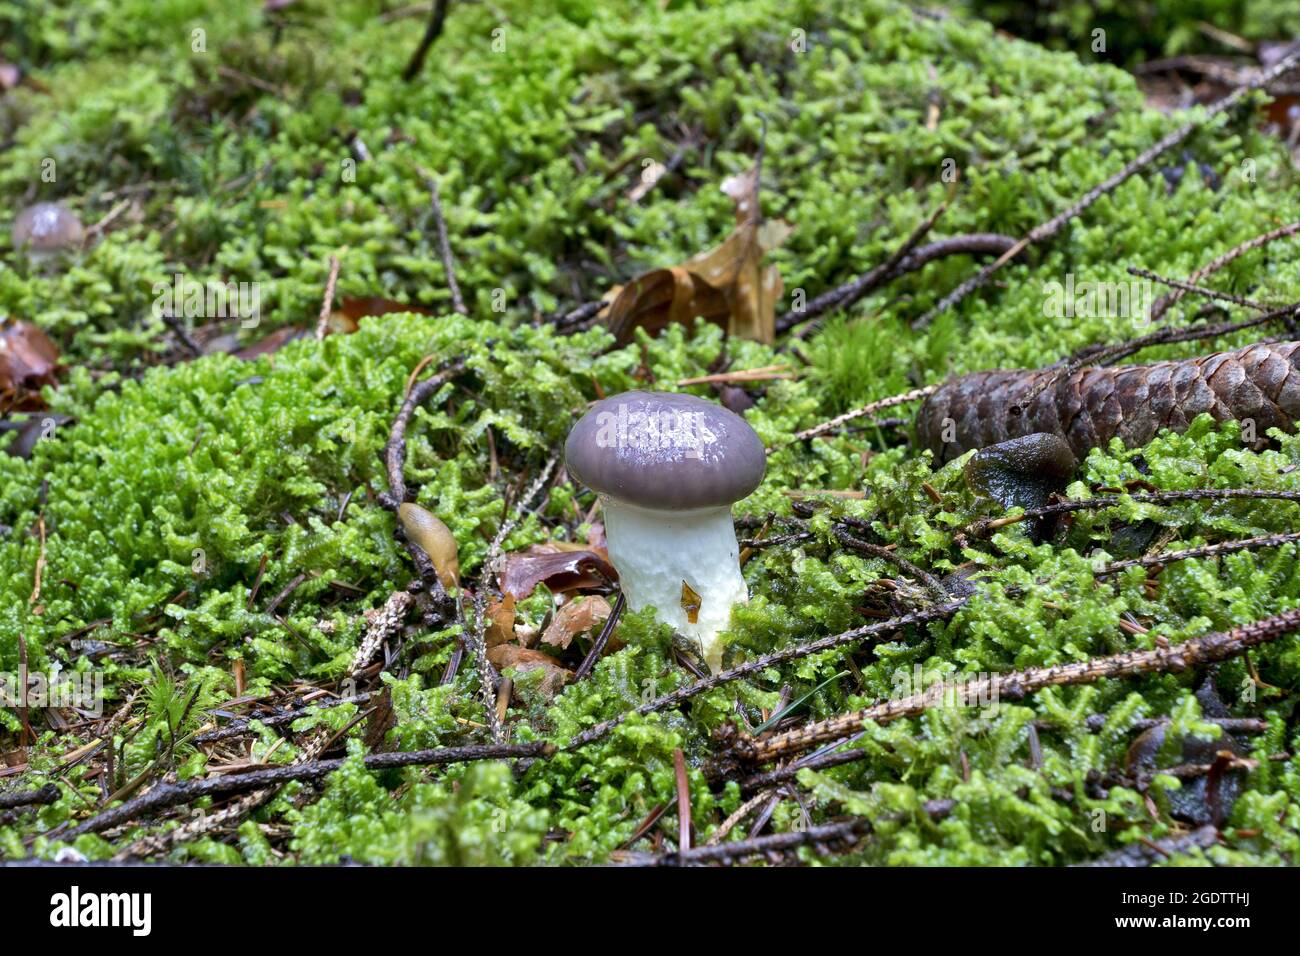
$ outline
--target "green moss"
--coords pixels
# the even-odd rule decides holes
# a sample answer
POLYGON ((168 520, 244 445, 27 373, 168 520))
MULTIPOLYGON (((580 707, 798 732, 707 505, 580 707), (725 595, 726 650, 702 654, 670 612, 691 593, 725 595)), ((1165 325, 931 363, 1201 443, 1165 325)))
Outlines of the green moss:
MULTIPOLYGON (((185 741, 203 707, 233 695, 232 662, 243 660, 249 695, 343 675, 371 610, 412 574, 377 495, 387 489, 380 456, 412 367, 465 355, 470 371, 419 409, 408 432, 407 482, 455 533, 465 580, 475 582, 515 482, 548 462, 588 400, 640 384, 643 364, 659 388, 712 371, 792 360, 702 326, 616 349, 602 331, 558 337, 538 317, 591 298, 644 267, 675 261, 718 242, 734 220, 717 182, 750 163, 766 119, 765 210, 798 226, 777 257, 789 291, 816 295, 877 265, 952 190, 934 237, 986 230, 1022 235, 1182 121, 1148 112, 1128 75, 1003 37, 977 21, 931 19, 895 3, 612 3, 456 5, 419 83, 397 79, 422 27, 364 2, 292 8, 278 31, 255 4, 192 3, 107 18, 108 3, 68 4, 41 21, 0 2, 1 56, 40 76, 51 95, 16 90, 0 101, 0 137, 14 141, 0 176, 0 312, 38 322, 60 342, 71 370, 49 405, 74 420, 38 444, 30 462, 1 455, 0 672, 16 669, 22 634, 32 666, 103 671, 113 707, 138 684, 151 689, 134 710, 146 727, 118 740, 125 775, 156 766, 197 775, 204 758, 185 741), (366 318, 357 334, 297 342, 253 362, 222 355, 157 369, 170 340, 152 311, 154 283, 173 277, 260 283, 262 322, 242 338, 315 320, 331 254, 341 253, 340 295, 383 295, 442 313, 366 318), (65 199, 92 223, 127 195, 139 202, 73 261, 36 269, 7 254, 10 214, 33 196, 65 199), (418 164, 437 172, 470 317, 453 316, 418 164), (681 148, 682 165, 637 204, 626 199, 644 157, 667 161, 681 148), (42 518, 47 532, 40 608, 30 603, 42 518), (955 188, 938 175, 947 157, 962 172, 955 188), (344 177, 358 137, 370 156, 344 177), (207 28, 207 54, 190 48, 195 27, 207 28), (807 31, 807 53, 790 50, 793 29, 807 31), (56 159, 56 182, 38 179, 45 157, 56 159), (267 603, 302 574, 273 617, 267 603)), ((1291 161, 1242 114, 1211 125, 1186 147, 1223 182, 1192 172, 1171 192, 1159 167, 1134 177, 1043 248, 1001 272, 1004 281, 919 333, 908 324, 973 269, 969 258, 947 258, 865 297, 800 347, 811 365, 796 379, 767 382, 747 417, 774 451, 764 484, 738 511, 790 515, 790 489, 859 491, 813 519, 814 540, 758 551, 745 568, 752 596, 726 637, 747 658, 859 625, 886 606, 876 583, 895 566, 832 548, 831 517, 861 517, 902 556, 940 574, 974 564, 981 593, 951 621, 905 632, 847 663, 839 650, 810 656, 692 699, 690 707, 628 720, 601 742, 512 773, 502 765, 370 774, 358 761, 364 724, 347 731, 354 758, 314 795, 295 784, 232 837, 178 848, 176 858, 231 862, 604 863, 675 790, 673 750, 686 753, 696 834, 701 840, 742 802, 736 785, 710 792, 700 769, 724 720, 757 726, 787 692, 818 718, 893 694, 903 674, 961 676, 1067 662, 1226 628, 1300 604, 1300 566, 1294 546, 1171 565, 1151 592, 1138 571, 1096 582, 1095 562, 1144 552, 1129 523, 1170 548, 1295 528, 1297 504, 1241 501, 1083 512, 1045 544, 1013 525, 986 541, 959 532, 993 507, 968 491, 958 461, 937 470, 895 430, 872 428, 791 444, 793 434, 855 405, 971 368, 1045 364, 1078 347, 1144 331, 1133 317, 1051 318, 1043 307, 1049 281, 1124 280, 1128 264, 1187 275, 1214 253, 1300 215, 1291 161)), ((1174 825, 1123 786, 1099 795, 1087 776, 1122 764, 1134 720, 1162 714, 1201 728, 1190 674, 1044 692, 985 716, 946 709, 865 732, 862 761, 802 777, 814 821, 848 808, 879 820, 876 834, 847 863, 1058 864, 1091 858, 1174 825), (1042 767, 1029 767, 1030 721, 1041 721, 1042 767), (921 809, 932 799, 957 801, 949 818, 933 822, 921 809)), ((1300 748, 1292 717, 1300 650, 1291 638, 1220 667, 1219 688, 1234 714, 1271 720, 1231 824, 1254 834, 1209 854, 1220 863, 1290 861, 1300 842, 1300 762, 1264 759, 1300 748)), ((1249 451, 1235 426, 1203 421, 1139 450, 1094 450, 1070 493, 1142 479, 1158 487, 1297 487, 1300 439, 1276 435, 1273 451, 1249 451)), ((619 625, 625 647, 547 706, 532 695, 514 737, 562 741, 688 682, 663 627, 639 613, 619 625)), ((387 678, 396 720, 387 745, 411 749, 482 741, 473 667, 438 685, 455 634, 412 634, 403 668, 387 678)), ((0 826, 0 855, 56 852, 48 831, 103 794, 81 764, 59 776, 68 799, 0 826)), ((1245 255, 1220 276, 1258 298, 1300 298, 1300 269, 1285 242, 1245 255)), ((563 482, 508 537, 507 550, 564 534, 593 498, 563 482)), ((79 738, 47 730, 28 755, 33 781, 52 775, 79 738)), ((265 729, 253 738, 253 759, 288 760, 294 751, 265 729)), ((343 731, 359 712, 346 705, 300 721, 343 731)), ((76 843, 97 859, 120 851, 135 832, 76 843)), ((777 832, 802 825, 801 810, 784 802, 771 819, 777 832)), ((522 608, 536 626, 550 607, 544 594, 522 608)), ((1148 351, 1141 358, 1195 354, 1195 343, 1148 351)), ((17 732, 17 717, 0 709, 0 734, 17 732)))

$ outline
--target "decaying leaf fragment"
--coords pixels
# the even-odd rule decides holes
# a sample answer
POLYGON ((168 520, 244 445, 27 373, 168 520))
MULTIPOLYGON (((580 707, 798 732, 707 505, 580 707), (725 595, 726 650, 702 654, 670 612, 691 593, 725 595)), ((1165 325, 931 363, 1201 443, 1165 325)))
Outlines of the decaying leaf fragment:
POLYGON ((505 593, 501 600, 489 601, 485 610, 486 621, 485 636, 486 645, 490 648, 512 641, 515 637, 516 602, 513 594, 505 593))
POLYGON ((681 606, 686 615, 688 622, 693 624, 698 623, 698 617, 702 604, 701 596, 685 581, 682 582, 681 606))
POLYGON ((488 660, 500 671, 512 670, 527 672, 539 669, 545 671, 540 690, 545 697, 549 698, 557 694, 572 677, 572 672, 561 666, 549 655, 543 652, 526 648, 513 644, 504 644, 488 649, 488 660))
POLYGON ((737 226, 718 247, 672 267, 649 270, 623 286, 609 290, 605 322, 621 344, 630 341, 637 326, 655 334, 673 323, 688 323, 699 316, 723 326, 728 334, 771 344, 775 336, 775 304, 784 289, 777 266, 764 264, 764 255, 783 244, 793 228, 781 220, 763 221, 759 201, 760 164, 756 163, 748 172, 726 179, 720 188, 736 202, 737 226))
POLYGON ((0 330, 0 406, 6 409, 18 408, 28 410, 43 408, 38 392, 42 386, 55 384, 59 355, 58 348, 40 328, 28 322, 16 321, 4 325, 0 330))
POLYGON ((577 635, 594 630, 608 618, 611 612, 610 604, 602 597, 593 595, 579 597, 563 606, 557 612, 542 637, 542 643, 566 650, 577 635))
POLYGON ((520 600, 527 598, 543 582, 554 594, 603 584, 617 579, 617 573, 610 564, 604 551, 564 542, 551 542, 546 544, 534 545, 523 551, 511 553, 506 558, 502 580, 502 590, 520 600))

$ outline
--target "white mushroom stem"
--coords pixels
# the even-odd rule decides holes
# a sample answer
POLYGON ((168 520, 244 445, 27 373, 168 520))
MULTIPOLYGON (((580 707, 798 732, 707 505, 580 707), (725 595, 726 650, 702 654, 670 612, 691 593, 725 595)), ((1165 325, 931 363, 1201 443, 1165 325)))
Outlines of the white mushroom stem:
POLYGON ((700 644, 706 662, 713 672, 720 671, 723 647, 717 635, 728 626, 732 606, 748 601, 747 587, 740 570, 738 545, 729 506, 680 511, 649 509, 602 495, 608 554, 619 575, 621 590, 631 611, 654 606, 659 619, 700 644), (682 606, 683 581, 700 597, 700 608, 693 624, 682 606))

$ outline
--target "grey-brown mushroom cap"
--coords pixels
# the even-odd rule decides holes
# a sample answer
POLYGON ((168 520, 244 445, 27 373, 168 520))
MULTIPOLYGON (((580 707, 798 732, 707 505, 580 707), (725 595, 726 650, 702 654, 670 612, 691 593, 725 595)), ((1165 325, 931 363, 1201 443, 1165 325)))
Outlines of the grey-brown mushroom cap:
POLYGON ((48 252, 79 244, 84 240, 84 229, 78 217, 65 207, 57 203, 42 202, 26 208, 15 218, 13 226, 13 243, 16 248, 26 246, 38 252, 48 252))
POLYGON ((570 431, 565 448, 566 467, 572 476, 591 489, 619 500, 651 509, 682 510, 729 505, 749 495, 761 483, 767 463, 763 442, 743 418, 719 405, 688 394, 630 391, 599 400, 570 431))

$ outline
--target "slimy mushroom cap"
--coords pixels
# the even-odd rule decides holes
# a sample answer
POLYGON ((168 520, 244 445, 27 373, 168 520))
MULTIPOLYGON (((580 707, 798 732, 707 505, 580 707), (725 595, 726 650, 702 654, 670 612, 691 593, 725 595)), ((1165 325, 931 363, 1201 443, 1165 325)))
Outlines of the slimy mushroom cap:
POLYGON ((599 400, 573 428, 566 443, 565 458, 569 474, 598 493, 648 509, 681 510, 727 506, 749 495, 761 483, 767 463, 763 443, 744 419, 720 405, 687 394, 630 391, 599 400))

